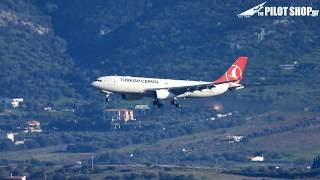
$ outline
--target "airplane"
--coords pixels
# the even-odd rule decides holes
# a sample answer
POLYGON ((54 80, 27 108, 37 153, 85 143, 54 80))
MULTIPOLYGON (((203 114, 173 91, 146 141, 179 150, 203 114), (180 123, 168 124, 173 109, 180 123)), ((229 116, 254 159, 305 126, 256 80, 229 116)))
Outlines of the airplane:
POLYGON ((180 98, 202 98, 216 96, 229 91, 239 90, 245 87, 239 83, 243 79, 243 75, 248 59, 246 56, 241 56, 236 60, 220 78, 211 82, 197 81, 183 80, 163 79, 139 77, 123 76, 103 76, 98 78, 94 81, 91 84, 105 95, 106 101, 109 102, 111 94, 120 94, 123 100, 139 100, 145 97, 150 97, 154 99, 153 104, 160 108, 164 107, 163 101, 166 100, 171 99, 171 104, 177 107, 181 107, 177 100, 180 98))

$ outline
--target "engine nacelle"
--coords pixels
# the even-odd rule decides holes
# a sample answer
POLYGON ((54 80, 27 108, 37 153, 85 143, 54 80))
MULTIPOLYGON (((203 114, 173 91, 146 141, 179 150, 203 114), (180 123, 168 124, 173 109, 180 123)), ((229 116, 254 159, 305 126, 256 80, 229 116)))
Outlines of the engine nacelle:
POLYGON ((163 89, 159 89, 161 90, 156 90, 156 98, 160 100, 168 99, 169 98, 173 97, 173 94, 168 91, 169 90, 163 89))
POLYGON ((131 101, 130 100, 134 101, 135 100, 139 100, 143 98, 143 95, 141 94, 122 94, 122 99, 127 100, 131 101))

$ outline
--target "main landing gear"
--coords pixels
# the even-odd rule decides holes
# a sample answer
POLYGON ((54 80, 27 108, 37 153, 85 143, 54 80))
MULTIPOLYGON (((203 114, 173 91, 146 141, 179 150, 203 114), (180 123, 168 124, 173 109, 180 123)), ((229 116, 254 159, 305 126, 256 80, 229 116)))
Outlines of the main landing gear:
POLYGON ((171 100, 171 104, 178 108, 182 107, 181 106, 177 101, 177 98, 173 98, 173 100, 171 100))
MULTIPOLYGON (((171 101, 171 104, 175 106, 176 108, 180 108, 182 106, 177 102, 177 98, 173 98, 171 101)), ((155 105, 159 108, 163 108, 164 104, 161 103, 160 100, 156 99, 158 100, 153 101, 153 105, 155 105)))

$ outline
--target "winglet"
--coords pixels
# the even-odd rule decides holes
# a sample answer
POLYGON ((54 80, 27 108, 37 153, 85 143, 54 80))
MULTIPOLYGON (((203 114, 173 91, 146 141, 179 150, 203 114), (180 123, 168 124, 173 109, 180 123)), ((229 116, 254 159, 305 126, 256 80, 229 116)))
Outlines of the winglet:
POLYGON ((233 63, 225 73, 224 75, 223 75, 218 79, 212 82, 215 84, 217 84, 229 82, 234 82, 239 83, 241 79, 242 81, 244 71, 248 60, 248 57, 244 56, 241 56, 233 63))

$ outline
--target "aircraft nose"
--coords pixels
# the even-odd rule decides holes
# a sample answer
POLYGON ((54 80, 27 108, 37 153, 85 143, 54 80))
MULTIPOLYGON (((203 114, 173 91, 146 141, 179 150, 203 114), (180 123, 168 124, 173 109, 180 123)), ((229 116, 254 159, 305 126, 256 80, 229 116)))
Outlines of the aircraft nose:
POLYGON ((97 81, 93 81, 91 84, 92 86, 97 87, 98 87, 98 85, 97 81))

